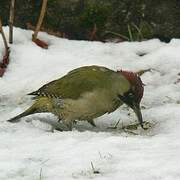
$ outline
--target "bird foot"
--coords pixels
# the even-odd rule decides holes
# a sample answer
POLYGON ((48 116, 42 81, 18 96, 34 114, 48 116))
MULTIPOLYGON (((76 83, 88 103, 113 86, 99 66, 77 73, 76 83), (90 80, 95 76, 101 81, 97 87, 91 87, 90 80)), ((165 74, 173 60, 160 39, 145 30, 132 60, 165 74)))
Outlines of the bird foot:
MULTIPOLYGON (((122 129, 126 131, 130 131, 137 130, 141 125, 138 123, 133 123, 135 124, 124 125, 122 124, 120 128, 121 129, 122 129)), ((144 121, 142 126, 144 127, 141 127, 145 130, 147 130, 153 127, 154 127, 155 124, 153 123, 149 123, 151 122, 144 121)), ((118 121, 115 126, 111 127, 108 127, 108 129, 117 129, 118 127, 119 121, 118 121)))
POLYGON ((141 127, 145 130, 147 130, 153 127, 154 127, 154 125, 156 124, 152 123, 146 121, 144 122, 143 123, 143 127, 141 127))
POLYGON ((145 130, 147 130, 153 127, 154 127, 155 124, 153 123, 149 123, 151 122, 144 121, 142 125, 142 126, 138 123, 126 125, 127 126, 122 126, 122 129, 131 130, 137 130, 140 126, 145 130))

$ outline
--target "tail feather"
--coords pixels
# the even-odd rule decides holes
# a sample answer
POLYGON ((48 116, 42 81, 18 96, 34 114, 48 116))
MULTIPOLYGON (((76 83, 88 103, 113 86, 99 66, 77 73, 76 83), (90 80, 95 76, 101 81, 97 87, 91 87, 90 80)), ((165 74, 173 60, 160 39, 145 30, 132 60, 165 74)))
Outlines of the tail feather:
POLYGON ((38 95, 38 91, 33 91, 35 92, 28 93, 27 95, 38 95))
POLYGON ((11 123, 19 122, 22 117, 30 115, 35 113, 50 112, 51 112, 52 106, 49 105, 49 98, 47 97, 41 97, 37 99, 36 99, 35 103, 32 106, 22 113, 6 121, 13 122, 11 123))
POLYGON ((20 120, 20 118, 27 116, 31 114, 32 114, 36 113, 36 109, 32 107, 31 107, 22 113, 6 121, 13 123, 19 122, 20 120))
POLYGON ((34 97, 31 98, 34 100, 38 98, 37 96, 39 96, 38 91, 33 91, 35 92, 32 92, 26 95, 30 95, 34 97))

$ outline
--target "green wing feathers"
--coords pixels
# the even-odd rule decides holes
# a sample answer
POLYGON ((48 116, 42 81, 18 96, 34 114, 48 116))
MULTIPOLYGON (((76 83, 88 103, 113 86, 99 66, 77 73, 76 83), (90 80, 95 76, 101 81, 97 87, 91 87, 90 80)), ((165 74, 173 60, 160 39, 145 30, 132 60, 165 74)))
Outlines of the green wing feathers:
POLYGON ((51 82, 43 86, 38 90, 32 93, 30 93, 30 95, 43 96, 53 96, 61 98, 65 98, 78 99, 82 94, 87 92, 91 92, 96 88, 109 88, 109 87, 112 83, 112 74, 116 74, 117 73, 107 68, 99 66, 84 66, 71 71, 67 74, 61 78, 51 82))

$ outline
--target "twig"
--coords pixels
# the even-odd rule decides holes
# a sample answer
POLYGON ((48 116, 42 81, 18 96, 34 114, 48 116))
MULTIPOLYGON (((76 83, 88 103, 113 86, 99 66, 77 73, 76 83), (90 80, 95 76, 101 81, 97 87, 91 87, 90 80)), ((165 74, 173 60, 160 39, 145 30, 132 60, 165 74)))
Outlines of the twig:
MULTIPOLYGON (((42 180, 42 166, 40 169, 39 180, 42 180)), ((48 159, 44 161, 40 164, 42 165, 46 163, 46 162, 50 160, 48 159)))
POLYGON ((97 30, 97 26, 95 22, 92 32, 91 31, 90 36, 89 40, 92 41, 96 39, 97 39, 96 36, 97 30))
POLYGON ((141 38, 142 41, 144 38, 141 30, 136 24, 132 23, 132 25, 137 31, 141 38))
POLYGON ((135 73, 138 74, 140 76, 141 76, 145 73, 147 72, 151 72, 153 70, 150 68, 148 69, 141 70, 135 73))
POLYGON ((121 129, 126 133, 134 135, 139 135, 139 134, 132 131, 128 130, 124 128, 121 129))
POLYGON ((118 128, 117 127, 120 121, 120 118, 115 125, 114 128, 118 128))
POLYGON ((32 34, 32 39, 33 41, 37 39, 37 36, 43 21, 46 10, 47 4, 47 0, 43 0, 41 10, 39 17, 38 22, 35 29, 33 36, 32 34))
POLYGON ((42 166, 40 170, 39 180, 42 180, 42 166))
POLYGON ((4 32, 2 26, 2 22, 0 17, 0 30, 3 40, 3 41, 5 48, 6 52, 7 52, 9 48, 7 42, 4 32))
POLYGON ((129 24, 127 25, 129 36, 130 41, 133 41, 133 38, 130 26, 129 24))
POLYGON ((124 132, 129 134, 138 135, 138 134, 134 132, 127 129, 126 128, 123 124, 123 121, 122 124, 122 129, 124 132))
MULTIPOLYGON (((66 38, 66 34, 64 32, 58 31, 53 31, 52 29, 45 27, 41 26, 40 31, 42 31, 54 36, 66 38)), ((35 26, 34 26, 29 22, 27 23, 26 24, 27 29, 29 29, 33 31, 35 30, 35 26)))
POLYGON ((96 171, 92 162, 91 161, 91 166, 94 174, 100 174, 100 173, 97 169, 96 171))
POLYGON ((14 16, 14 12, 15 0, 11 0, 10 10, 9 23, 9 43, 12 44, 13 42, 13 30, 14 16))
POLYGON ((117 129, 117 127, 120 121, 120 119, 119 119, 114 126, 110 127, 107 128, 109 129, 117 129))
POLYGON ((5 48, 5 55, 3 57, 2 61, 0 63, 0 76, 1 78, 4 74, 7 66, 9 62, 9 53, 10 53, 6 38, 2 27, 2 22, 0 17, 0 32, 2 36, 3 41, 5 48))
POLYGON ((106 31, 105 34, 106 36, 106 34, 110 34, 121 37, 122 38, 129 41, 130 40, 127 36, 114 32, 110 31, 106 31))
POLYGON ((102 159, 102 156, 100 151, 98 152, 101 159, 102 159))

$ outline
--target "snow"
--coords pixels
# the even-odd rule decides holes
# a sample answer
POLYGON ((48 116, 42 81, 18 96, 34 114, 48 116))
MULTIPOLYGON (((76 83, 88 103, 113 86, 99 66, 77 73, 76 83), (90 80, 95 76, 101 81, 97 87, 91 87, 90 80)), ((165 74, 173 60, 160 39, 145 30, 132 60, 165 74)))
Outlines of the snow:
MULTIPOLYGON (((11 46, 10 63, 4 77, 0 79, 0 179, 17 180, 30 180, 34 179, 51 180, 93 179, 100 180, 120 179, 127 180, 180 180, 180 104, 180 82, 178 83, 180 76, 180 40, 174 38, 169 44, 163 43, 156 39, 142 42, 104 43, 98 42, 76 41, 72 41, 51 36, 44 33, 39 33, 39 38, 46 41, 49 45, 49 49, 45 50, 38 47, 31 41, 32 32, 18 28, 14 28, 14 44, 11 46), (145 91, 141 106, 144 120, 156 124, 147 131, 138 128, 137 135, 128 133, 119 128, 115 130, 106 128, 115 125, 120 118, 119 126, 135 122, 136 118, 135 114, 125 106, 121 107, 114 113, 100 117, 94 120, 98 127, 94 128, 86 122, 82 122, 75 125, 72 132, 49 132, 49 126, 41 122, 42 119, 55 121, 56 119, 52 114, 39 114, 23 118, 21 122, 13 124, 6 122, 6 120, 16 115, 24 110, 32 104, 31 100, 26 94, 36 90, 44 84, 62 76, 72 69, 85 65, 93 65, 91 64, 102 65, 115 70, 122 69, 137 71, 151 68, 152 70, 143 74, 141 77, 145 85, 145 91), (138 53, 147 53, 143 56, 139 56, 138 53), (96 173, 93 173, 93 169, 91 164, 93 164, 96 173), (27 120, 34 120, 28 123, 27 120)), ((0 55, 2 58, 3 52, 3 43, 0 39, 0 55)), ((8 28, 5 26, 5 32, 8 37, 8 28)))

